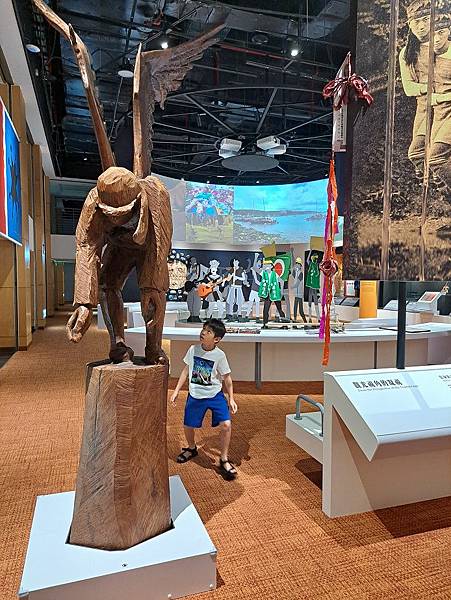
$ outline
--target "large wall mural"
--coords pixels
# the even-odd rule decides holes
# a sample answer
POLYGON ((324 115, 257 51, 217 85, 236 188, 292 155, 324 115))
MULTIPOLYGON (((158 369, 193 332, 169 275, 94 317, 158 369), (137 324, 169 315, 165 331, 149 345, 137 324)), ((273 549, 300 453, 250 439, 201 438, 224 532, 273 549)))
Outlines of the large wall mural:
POLYGON ((351 279, 444 280, 451 278, 451 57, 450 24, 451 3, 447 0, 358 0, 358 21, 356 71, 368 79, 375 104, 359 119, 354 129, 352 196, 347 210, 345 242, 345 277, 351 279))

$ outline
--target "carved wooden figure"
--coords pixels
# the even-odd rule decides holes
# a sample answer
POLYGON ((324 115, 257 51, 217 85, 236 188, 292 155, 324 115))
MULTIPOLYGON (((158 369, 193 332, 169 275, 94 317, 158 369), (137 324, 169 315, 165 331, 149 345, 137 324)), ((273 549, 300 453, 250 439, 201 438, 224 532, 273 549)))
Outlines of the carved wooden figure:
POLYGON ((99 385, 89 383, 74 513, 70 539, 72 543, 110 549, 125 548, 164 531, 170 524, 169 493, 166 448, 166 408, 168 361, 161 347, 167 290, 169 285, 167 259, 171 247, 172 224, 169 194, 159 179, 150 175, 151 161, 153 114, 156 101, 163 108, 168 92, 177 90, 186 74, 207 48, 216 42, 221 25, 194 40, 166 50, 145 52, 139 47, 135 63, 133 91, 134 147, 134 173, 117 166, 106 132, 87 48, 79 36, 41 0, 33 0, 34 4, 51 25, 71 43, 80 71, 92 118, 104 171, 85 201, 76 231, 76 259, 74 301, 75 310, 68 321, 67 331, 70 341, 79 342, 91 323, 93 307, 100 301, 110 338, 109 358, 119 366, 94 366, 92 377, 99 385), (132 364, 133 351, 125 345, 124 332, 122 288, 132 268, 137 270, 142 313, 146 326, 145 361, 149 367, 132 364), (149 395, 147 408, 143 389, 149 395), (147 445, 146 452, 139 451, 147 445))

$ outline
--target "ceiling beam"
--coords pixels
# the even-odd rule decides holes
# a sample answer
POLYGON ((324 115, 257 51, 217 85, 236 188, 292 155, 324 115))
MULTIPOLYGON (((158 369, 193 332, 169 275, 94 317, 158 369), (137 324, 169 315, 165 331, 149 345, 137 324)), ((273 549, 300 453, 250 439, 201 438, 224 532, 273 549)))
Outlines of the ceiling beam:
MULTIPOLYGON (((308 160, 306 161, 322 164, 328 165, 330 161, 325 161, 303 155, 295 155, 287 153, 286 154, 282 156, 287 156, 302 160, 308 160)), ((289 162, 291 161, 286 161, 289 162)))
POLYGON ((328 112, 328 113, 321 115, 310 120, 300 124, 293 127, 277 133, 274 135, 278 136, 282 136, 290 132, 298 129, 307 125, 317 122, 325 117, 329 117, 334 113, 332 112, 328 112))
POLYGON ((227 124, 212 113, 199 102, 188 94, 185 94, 185 96, 189 101, 200 109, 204 112, 211 118, 221 125, 224 128, 230 132, 234 135, 238 134, 227 124))
POLYGON ((273 90, 267 103, 263 113, 261 117, 256 130, 256 134, 258 135, 263 125, 269 110, 271 106, 278 91, 277 87, 273 89, 273 90))
POLYGON ((189 134, 197 135, 212 138, 216 140, 218 139, 218 136, 209 134, 198 130, 190 129, 164 123, 155 121, 154 126, 160 126, 176 130, 183 131, 189 134))
POLYGON ((192 152, 172 155, 158 155, 158 160, 161 162, 170 162, 175 158, 183 157, 188 156, 195 156, 203 154, 217 154, 217 150, 213 150, 196 152, 192 152))
POLYGON ((205 167, 223 160, 222 156, 221 158, 220 156, 219 158, 209 162, 205 163, 194 168, 188 171, 188 173, 194 172, 195 171, 201 168, 205 167))

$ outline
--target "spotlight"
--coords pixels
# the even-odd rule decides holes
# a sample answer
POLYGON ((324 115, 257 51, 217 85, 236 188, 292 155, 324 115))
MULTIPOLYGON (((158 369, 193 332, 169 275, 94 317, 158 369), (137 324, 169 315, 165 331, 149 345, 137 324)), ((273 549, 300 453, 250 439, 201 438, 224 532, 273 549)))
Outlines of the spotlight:
POLYGON ((83 157, 83 161, 87 161, 89 159, 86 157, 87 156, 83 157))
POLYGON ((167 49, 169 46, 169 44, 167 40, 162 40, 160 44, 162 49, 167 49))
POLYGON ((41 52, 40 48, 36 45, 31 43, 29 43, 25 45, 25 47, 29 53, 37 54, 41 52))
POLYGON ((207 184, 210 184, 210 180, 207 180, 207 184))
POLYGON ((256 184, 259 184, 261 182, 258 180, 256 180, 256 184))
POLYGON ((295 47, 293 47, 290 52, 290 54, 292 57, 296 57, 299 53, 299 48, 295 47))

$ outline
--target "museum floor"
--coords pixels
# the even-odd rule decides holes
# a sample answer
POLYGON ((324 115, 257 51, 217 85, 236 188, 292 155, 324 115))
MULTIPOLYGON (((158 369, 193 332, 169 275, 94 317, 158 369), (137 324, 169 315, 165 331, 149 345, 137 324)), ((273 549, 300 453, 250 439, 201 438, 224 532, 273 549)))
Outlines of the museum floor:
MULTIPOLYGON (((236 482, 225 482, 213 468, 217 457, 215 432, 207 427, 202 433, 202 450, 196 462, 178 466, 174 459, 179 450, 182 431, 182 404, 168 413, 168 440, 171 474, 180 474, 218 551, 218 591, 195 597, 209 600, 256 599, 268 600, 337 598, 372 599, 451 598, 451 503, 449 498, 334 520, 327 519, 321 510, 321 466, 284 437, 285 414, 294 410, 294 395, 281 395, 251 392, 248 385, 237 396, 239 411, 235 418, 231 457, 238 466, 240 474, 236 482)), ((82 345, 70 346, 64 339, 64 321, 61 315, 52 319, 47 329, 36 333, 30 351, 15 353, 0 371, 0 600, 15 600, 21 575, 36 496, 74 489, 82 422, 84 374, 80 365, 104 355, 107 334, 92 327, 82 345)))

